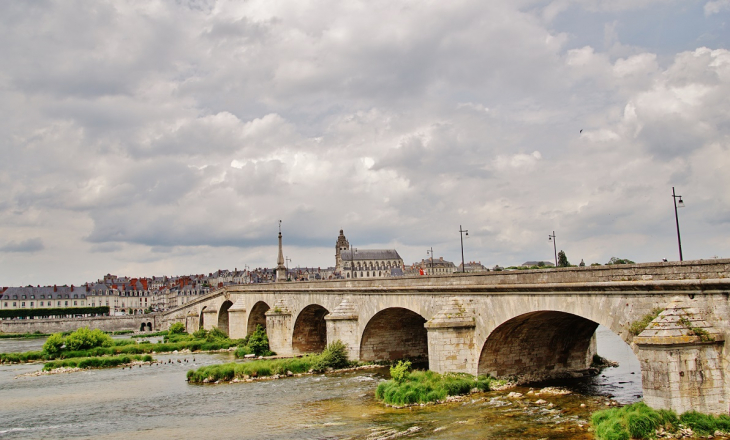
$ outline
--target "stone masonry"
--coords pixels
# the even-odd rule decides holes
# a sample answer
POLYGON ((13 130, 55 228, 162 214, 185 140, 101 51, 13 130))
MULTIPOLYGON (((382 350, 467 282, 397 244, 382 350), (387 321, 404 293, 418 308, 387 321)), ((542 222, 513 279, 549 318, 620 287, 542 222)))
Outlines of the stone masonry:
POLYGON ((621 337, 635 352, 642 366, 642 381, 647 403, 655 407, 728 414, 730 389, 726 376, 730 355, 724 344, 730 332, 730 260, 704 260, 683 262, 496 272, 425 277, 402 277, 382 279, 360 279, 230 286, 162 315, 161 325, 164 329, 173 322, 187 322, 189 331, 195 331, 194 324, 204 314, 204 324, 228 321, 231 337, 242 337, 253 329, 252 324, 264 322, 272 350, 282 355, 321 350, 323 343, 339 339, 346 343, 351 358, 367 360, 427 357, 431 369, 438 372, 460 372, 542 378, 576 373, 588 367, 595 349, 594 330, 600 323, 621 337), (631 325, 658 308, 664 312, 638 337, 630 333, 631 325), (218 319, 208 319, 203 310, 216 311, 218 319), (226 310, 225 300, 236 305, 226 310))

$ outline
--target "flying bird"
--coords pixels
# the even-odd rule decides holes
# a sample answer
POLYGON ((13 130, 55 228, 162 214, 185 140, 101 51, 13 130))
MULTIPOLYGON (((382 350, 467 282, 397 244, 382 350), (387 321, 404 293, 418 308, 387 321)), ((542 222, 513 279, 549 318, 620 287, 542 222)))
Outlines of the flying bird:
POLYGON ((581 133, 582 133, 583 129, 582 129, 578 132, 581 133))

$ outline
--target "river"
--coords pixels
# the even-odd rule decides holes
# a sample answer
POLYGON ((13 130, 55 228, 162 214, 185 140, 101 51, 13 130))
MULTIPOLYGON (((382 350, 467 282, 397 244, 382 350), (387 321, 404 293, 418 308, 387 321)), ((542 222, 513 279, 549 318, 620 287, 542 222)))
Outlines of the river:
MULTIPOLYGON (((72 438, 117 439, 152 439, 169 438, 192 439, 388 439, 392 438, 415 439, 591 439, 587 424, 594 409, 605 408, 608 394, 621 403, 631 403, 641 397, 641 382, 638 362, 627 345, 607 329, 599 327, 597 334, 599 354, 620 363, 619 367, 605 369, 598 377, 556 384, 570 388, 575 393, 565 396, 534 396, 525 386, 513 390, 524 394, 523 399, 508 398, 508 392, 491 392, 472 395, 462 402, 405 409, 388 408, 375 400, 374 389, 388 375, 385 369, 234 384, 208 385, 190 385, 184 380, 187 370, 205 365, 233 360, 231 353, 205 354, 155 355, 165 364, 122 369, 91 370, 74 373, 31 377, 18 375, 40 370, 41 364, 0 365, 0 439, 72 438), (541 397, 546 403, 536 403, 541 397)), ((39 349, 44 340, 5 340, 0 340, 0 352, 39 349)))

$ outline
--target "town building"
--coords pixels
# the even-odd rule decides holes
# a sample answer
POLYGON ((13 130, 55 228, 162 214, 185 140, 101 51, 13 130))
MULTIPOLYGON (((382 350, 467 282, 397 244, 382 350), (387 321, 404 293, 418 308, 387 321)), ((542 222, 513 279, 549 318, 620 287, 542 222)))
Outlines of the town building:
POLYGON ((336 255, 335 274, 342 278, 378 278, 396 276, 403 271, 404 265, 403 260, 395 249, 365 249, 351 248, 349 242, 344 235, 343 231, 341 228, 336 244, 336 255))

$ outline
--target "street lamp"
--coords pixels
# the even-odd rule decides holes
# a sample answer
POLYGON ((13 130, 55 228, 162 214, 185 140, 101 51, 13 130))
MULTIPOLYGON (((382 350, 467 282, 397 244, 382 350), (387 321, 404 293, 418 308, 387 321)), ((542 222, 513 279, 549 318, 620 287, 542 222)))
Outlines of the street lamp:
POLYGON ((468 230, 463 230, 461 224, 460 227, 460 231, 459 229, 461 241, 462 266, 462 273, 465 273, 464 252, 463 249, 463 239, 464 233, 467 237, 468 235, 468 230))
POLYGON ((681 244, 680 231, 678 218, 677 207, 681 208, 685 206, 681 195, 676 195, 674 186, 672 189, 672 195, 674 203, 675 217, 677 231, 677 235, 679 252, 680 261, 683 261, 683 257, 681 244))
POLYGON ((558 267, 558 263, 556 247, 556 236, 554 230, 552 234, 553 235, 549 235, 549 241, 552 241, 554 245, 555 265, 556 269, 558 267))
POLYGON ((427 255, 429 255, 430 253, 431 259, 431 275, 435 274, 434 273, 433 264, 433 249, 431 246, 430 250, 427 250, 427 255))

